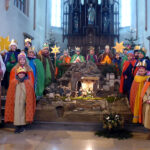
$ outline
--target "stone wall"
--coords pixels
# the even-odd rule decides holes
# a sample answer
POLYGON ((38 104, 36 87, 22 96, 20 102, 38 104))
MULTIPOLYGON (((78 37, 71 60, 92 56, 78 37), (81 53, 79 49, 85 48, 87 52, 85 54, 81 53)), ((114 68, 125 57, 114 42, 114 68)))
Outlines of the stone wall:
POLYGON ((36 0, 36 26, 35 31, 33 27, 34 25, 34 20, 33 22, 34 16, 34 0, 29 0, 29 16, 26 15, 21 11, 14 5, 14 0, 10 0, 9 3, 9 7, 7 11, 6 12, 5 6, 5 2, 4 0, 0 0, 0 23, 1 21, 0 30, 0 36, 1 36, 5 37, 9 35, 11 40, 13 38, 14 38, 18 41, 18 45, 20 49, 23 49, 24 47, 24 37, 23 33, 27 33, 28 34, 34 38, 33 43, 33 44, 36 48, 38 51, 40 49, 45 41, 45 38, 47 33, 47 29, 50 25, 50 22, 47 14, 51 13, 50 12, 50 9, 48 5, 48 4, 50 0, 46 0, 42 1, 40 0, 36 0))
POLYGON ((149 20, 150 16, 150 1, 148 0, 147 1, 148 5, 147 3, 147 16, 148 14, 147 19, 148 21, 147 26, 148 28, 146 32, 145 27, 145 0, 137 0, 138 4, 138 14, 136 14, 136 4, 136 0, 131 0, 132 5, 131 14, 132 12, 131 27, 135 29, 136 29, 138 34, 137 33, 138 41, 136 41, 140 44, 142 44, 147 50, 147 55, 150 55, 150 51, 149 42, 147 39, 148 36, 150 36, 150 18, 149 20), (135 27, 137 27, 136 22, 136 15, 138 16, 138 29, 135 27))

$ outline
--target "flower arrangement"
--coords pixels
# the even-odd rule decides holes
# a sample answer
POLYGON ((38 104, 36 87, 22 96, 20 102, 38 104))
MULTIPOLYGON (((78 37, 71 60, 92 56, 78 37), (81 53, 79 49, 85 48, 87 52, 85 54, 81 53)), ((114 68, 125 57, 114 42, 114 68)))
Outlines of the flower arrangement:
POLYGON ((103 121, 103 130, 100 130, 95 133, 96 135, 101 137, 102 136, 107 138, 111 138, 124 139, 130 138, 132 137, 132 133, 126 129, 124 127, 124 122, 122 118, 119 114, 108 114, 104 116, 103 121))
POLYGON ((103 123, 103 128, 106 129, 111 130, 116 129, 123 128, 123 124, 124 124, 123 120, 119 114, 108 114, 104 116, 103 123))

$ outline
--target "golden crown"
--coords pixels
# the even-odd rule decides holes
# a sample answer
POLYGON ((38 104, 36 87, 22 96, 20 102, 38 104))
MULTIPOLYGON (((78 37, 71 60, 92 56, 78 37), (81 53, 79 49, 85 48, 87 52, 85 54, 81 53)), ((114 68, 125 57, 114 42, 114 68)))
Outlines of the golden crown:
POLYGON ((28 38, 26 38, 25 40, 25 44, 26 42, 30 42, 30 44, 32 40, 28 38))
POLYGON ((24 67, 19 67, 17 70, 17 74, 22 73, 26 73, 26 68, 24 67))
POLYGON ((136 45, 134 48, 134 50, 140 50, 142 48, 140 46, 136 45))

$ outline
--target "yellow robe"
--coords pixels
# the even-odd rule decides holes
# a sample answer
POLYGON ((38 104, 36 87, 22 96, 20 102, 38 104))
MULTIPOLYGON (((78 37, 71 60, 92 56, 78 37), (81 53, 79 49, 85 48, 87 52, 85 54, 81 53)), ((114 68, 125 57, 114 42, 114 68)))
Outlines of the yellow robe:
POLYGON ((150 129, 150 104, 147 103, 147 101, 150 101, 150 87, 149 87, 146 92, 143 98, 143 107, 142 112, 143 118, 142 116, 143 120, 144 127, 150 129))
MULTIPOLYGON (((144 84, 148 77, 149 79, 149 76, 137 76, 139 75, 135 76, 132 86, 134 85, 134 82, 138 83, 138 87, 135 92, 136 92, 135 101, 134 99, 133 114, 133 123, 138 123, 139 121, 139 112, 140 104, 141 94, 144 84)), ((131 91, 132 89, 133 88, 135 87, 131 87, 131 91)))

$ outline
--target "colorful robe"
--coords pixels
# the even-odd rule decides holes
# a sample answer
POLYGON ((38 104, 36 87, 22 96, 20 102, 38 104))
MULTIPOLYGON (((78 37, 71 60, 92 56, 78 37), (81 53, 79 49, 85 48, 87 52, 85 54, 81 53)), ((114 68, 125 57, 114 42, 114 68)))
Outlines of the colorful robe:
POLYGON ((139 109, 142 111, 139 111, 139 117, 140 115, 139 119, 139 122, 144 124, 144 127, 150 129, 150 103, 147 103, 148 101, 150 102, 150 82, 148 81, 147 81, 144 86, 141 94, 141 99, 140 104, 141 108, 139 109))
POLYGON ((118 73, 118 76, 121 72, 121 63, 122 61, 121 56, 119 59, 115 59, 117 58, 113 59, 113 63, 115 66, 118 73))
POLYGON ((112 62, 113 57, 111 53, 105 53, 105 52, 99 56, 99 60, 100 64, 111 64, 112 62))
POLYGON ((122 59, 121 66, 121 70, 122 72, 124 62, 128 60, 128 56, 126 55, 124 55, 122 59))
POLYGON ((35 92, 36 96, 41 96, 43 95, 44 87, 44 81, 45 83, 44 77, 45 77, 43 64, 42 63, 39 59, 33 58, 28 58, 27 60, 30 67, 32 68, 34 76, 34 84, 35 92))
POLYGON ((133 61, 125 61, 123 67, 122 73, 121 76, 120 85, 120 89, 119 89, 121 94, 122 93, 129 95, 128 96, 129 99, 130 91, 130 90, 134 77, 132 73, 133 68, 135 64, 135 60, 131 60, 133 61))
POLYGON ((70 64, 71 58, 70 56, 66 56, 65 58, 65 56, 61 56, 59 60, 56 60, 56 65, 55 76, 57 77, 61 77, 64 73, 66 70, 67 69, 60 65, 65 64, 63 65, 68 64, 70 64))
POLYGON ((96 55, 87 55, 86 61, 89 62, 87 61, 92 61, 94 63, 98 63, 98 59, 96 55))
POLYGON ((54 81, 55 75, 54 67, 52 63, 51 59, 49 55, 44 55, 40 54, 39 57, 39 58, 41 61, 44 67, 44 72, 45 76, 44 79, 44 83, 45 87, 49 86, 52 81, 54 81))
MULTIPOLYGON (((35 111, 36 103, 34 89, 32 84, 30 80, 26 79, 28 80, 24 80, 25 87, 26 91, 25 106, 25 119, 26 123, 30 123, 33 122, 35 111)), ((18 80, 14 79, 10 84, 8 89, 7 94, 5 108, 5 116, 4 118, 5 122, 14 122, 14 120, 15 114, 14 116, 15 110, 14 111, 15 104, 16 88, 18 84, 18 80)))
POLYGON ((76 55, 73 55, 71 59, 71 63, 77 63, 79 58, 80 62, 85 62, 85 60, 84 56, 75 54, 76 55))
POLYGON ((10 51, 7 53, 6 53, 5 57, 4 62, 6 66, 6 72, 4 78, 2 82, 2 85, 6 88, 4 89, 8 89, 9 83, 9 78, 11 70, 18 62, 18 56, 20 52, 20 50, 15 50, 17 51, 10 51))
POLYGON ((133 81, 130 93, 130 104, 131 110, 133 114, 133 123, 141 123, 142 105, 141 100, 141 96, 142 90, 144 86, 144 84, 146 81, 150 76, 144 75, 146 76, 141 76, 137 75, 134 77, 134 81, 133 81))

